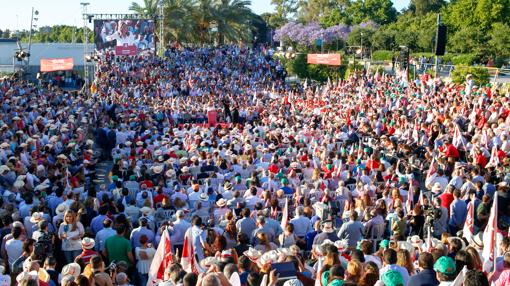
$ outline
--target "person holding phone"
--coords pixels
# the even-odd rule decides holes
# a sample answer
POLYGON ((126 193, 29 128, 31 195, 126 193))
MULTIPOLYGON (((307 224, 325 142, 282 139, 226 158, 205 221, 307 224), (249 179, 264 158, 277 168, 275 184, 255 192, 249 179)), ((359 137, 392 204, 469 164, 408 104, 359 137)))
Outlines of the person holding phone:
POLYGON ((66 210, 63 223, 59 226, 58 236, 62 241, 62 250, 66 259, 66 263, 70 263, 74 261, 75 257, 81 254, 82 249, 81 240, 84 234, 84 228, 81 222, 78 221, 77 216, 75 212, 71 210, 66 210))

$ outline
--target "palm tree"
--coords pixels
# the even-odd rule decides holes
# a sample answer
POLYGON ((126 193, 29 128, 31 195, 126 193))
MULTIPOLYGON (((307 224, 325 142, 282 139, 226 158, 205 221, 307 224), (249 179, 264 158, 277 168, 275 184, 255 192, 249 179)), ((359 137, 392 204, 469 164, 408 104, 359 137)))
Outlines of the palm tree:
POLYGON ((215 7, 215 13, 218 32, 217 36, 218 44, 223 45, 225 41, 232 42, 247 41, 251 39, 251 23, 254 18, 254 14, 249 7, 252 2, 249 0, 217 0, 215 7))
POLYGON ((158 15, 159 4, 159 0, 144 0, 144 3, 142 7, 138 2, 132 2, 130 8, 129 6, 129 10, 133 11, 143 16, 149 17, 153 17, 157 15, 158 15))

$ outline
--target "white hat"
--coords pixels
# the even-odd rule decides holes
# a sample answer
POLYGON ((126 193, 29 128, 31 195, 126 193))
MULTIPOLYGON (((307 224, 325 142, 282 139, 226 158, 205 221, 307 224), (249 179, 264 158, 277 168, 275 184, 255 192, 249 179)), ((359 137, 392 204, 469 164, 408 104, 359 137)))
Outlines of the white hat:
POLYGON ((4 141, 1 145, 0 143, 0 148, 9 148, 10 147, 9 143, 5 142, 4 141))
POLYGON ((218 259, 215 257, 210 256, 208 257, 207 257, 201 261, 200 262, 201 267, 205 269, 207 269, 211 266, 217 263, 218 263, 218 259))
POLYGON ((145 206, 144 208, 143 206, 140 210, 141 213, 143 214, 150 215, 153 211, 153 209, 149 207, 145 206))
POLYGON ((432 187, 431 191, 435 193, 438 193, 442 188, 440 183, 438 182, 436 182, 432 187))
POLYGON ((87 237, 86 237, 82 239, 81 243, 83 248, 86 249, 91 249, 95 246, 95 242, 94 239, 87 237))
POLYGON ((243 252, 243 254, 247 257, 252 260, 256 260, 260 258, 262 255, 262 253, 254 248, 250 247, 249 248, 248 250, 243 252))
POLYGON ((25 183, 24 181, 20 180, 16 180, 14 183, 14 187, 18 189, 20 189, 20 188, 24 187, 25 183))
POLYGON ((181 170, 183 171, 181 172, 189 172, 189 167, 188 166, 184 166, 181 170))
POLYGON ((31 215, 30 220, 30 222, 34 224, 35 224, 45 219, 43 217, 44 213, 42 212, 35 212, 31 215))
POLYGON ((224 207, 226 204, 226 200, 224 198, 220 198, 216 203, 219 207, 224 207))
POLYGON ((10 171, 10 168, 9 167, 5 165, 1 165, 0 168, 0 173, 2 173, 6 171, 10 171))
POLYGON ((163 166, 161 165, 156 165, 158 166, 154 166, 152 169, 152 171, 156 174, 160 174, 163 170, 163 166))
POLYGON ((58 214, 62 214, 62 215, 66 212, 68 208, 66 204, 64 203, 59 204, 56 208, 55 212, 58 216, 58 214))
POLYGON ((78 278, 81 273, 81 266, 77 263, 73 262, 73 263, 68 264, 63 267, 61 272, 62 276, 69 275, 71 275, 75 277, 76 278, 78 278))
POLYGON ((166 177, 171 178, 175 177, 176 174, 174 169, 170 169, 166 171, 165 174, 166 177))
POLYGON ((201 193, 199 197, 200 200, 203 201, 208 201, 209 198, 208 198, 207 194, 203 193, 201 193))

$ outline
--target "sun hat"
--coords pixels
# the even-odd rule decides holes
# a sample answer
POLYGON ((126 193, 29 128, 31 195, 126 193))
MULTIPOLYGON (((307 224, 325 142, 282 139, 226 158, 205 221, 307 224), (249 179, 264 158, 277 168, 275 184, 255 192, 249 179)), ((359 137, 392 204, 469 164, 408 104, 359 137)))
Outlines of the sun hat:
POLYGON ((455 274, 456 270, 456 264, 454 260, 450 257, 446 256, 443 256, 438 259, 434 265, 434 270, 440 273, 447 275, 451 275, 455 274))
POLYGON ((226 204, 226 200, 222 198, 220 198, 216 203, 218 207, 224 207, 226 204))
POLYGON ((403 286, 404 284, 404 280, 402 276, 398 271, 394 270, 389 270, 387 271, 381 275, 381 279, 385 286, 403 286))
POLYGON ((67 205, 63 203, 59 204, 56 208, 55 212, 58 216, 60 214, 62 215, 66 212, 67 208, 67 205))
POLYGON ((62 276, 71 275, 75 277, 76 278, 78 278, 81 273, 81 266, 77 263, 73 262, 73 263, 68 264, 63 267, 61 272, 62 276))
POLYGON ((43 217, 44 213, 42 212, 34 212, 31 216, 30 218, 30 222, 34 224, 36 224, 42 220, 43 220, 43 217))
POLYGON ((86 237, 82 239, 81 243, 83 248, 86 249, 90 249, 94 248, 95 244, 95 240, 91 238, 86 237))
POLYGON ((207 195, 208 194, 202 193, 199 195, 199 199, 202 201, 208 201, 208 199, 209 199, 207 195))

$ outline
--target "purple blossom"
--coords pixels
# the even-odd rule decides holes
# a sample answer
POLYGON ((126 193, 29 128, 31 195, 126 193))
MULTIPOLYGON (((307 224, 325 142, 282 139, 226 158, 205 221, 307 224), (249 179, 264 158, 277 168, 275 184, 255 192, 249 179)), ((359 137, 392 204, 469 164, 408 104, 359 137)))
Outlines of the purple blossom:
MULTIPOLYGON (((314 45, 319 38, 325 43, 330 43, 339 39, 346 40, 351 31, 351 27, 340 24, 326 29, 322 28, 318 22, 312 22, 306 25, 298 23, 290 22, 275 31, 274 40, 277 41, 281 41, 306 46, 314 45)), ((372 25, 370 22, 368 25, 372 25)))
POLYGON ((373 21, 372 20, 368 20, 368 21, 358 24, 358 27, 365 29, 370 29, 377 30, 379 27, 379 25, 373 21))

